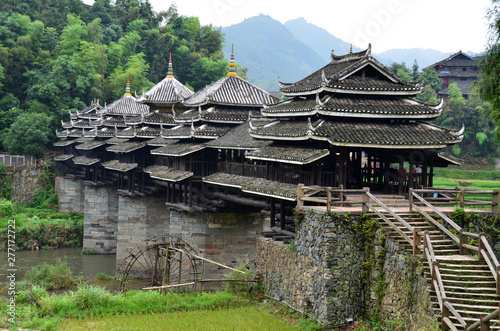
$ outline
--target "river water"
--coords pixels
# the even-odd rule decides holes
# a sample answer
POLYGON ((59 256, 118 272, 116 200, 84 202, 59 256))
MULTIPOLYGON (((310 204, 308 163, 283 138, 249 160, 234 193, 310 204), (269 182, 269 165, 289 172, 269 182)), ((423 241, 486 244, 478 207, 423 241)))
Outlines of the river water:
MULTIPOLYGON (((83 248, 79 248, 63 248, 48 250, 20 251, 15 251, 15 275, 17 281, 22 280, 26 272, 33 266, 46 262, 50 264, 55 264, 58 258, 62 260, 66 259, 67 264, 71 269, 75 277, 80 276, 86 281, 96 283, 96 274, 103 272, 114 277, 116 266, 116 255, 89 255, 80 253, 83 248)), ((4 294, 8 283, 7 276, 11 273, 6 270, 13 268, 9 266, 8 255, 7 251, 0 251, 0 293, 4 294)), ((104 282, 104 285, 110 282, 104 282)))

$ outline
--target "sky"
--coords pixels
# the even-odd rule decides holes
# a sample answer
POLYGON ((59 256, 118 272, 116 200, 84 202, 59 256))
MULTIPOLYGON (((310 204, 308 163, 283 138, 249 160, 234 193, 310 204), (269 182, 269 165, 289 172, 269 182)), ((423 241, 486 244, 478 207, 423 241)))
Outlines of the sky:
MULTIPOLYGON (((268 15, 282 23, 300 17, 305 18, 307 22, 317 25, 340 39, 364 49, 370 42, 374 53, 396 48, 431 48, 444 52, 471 51, 477 54, 486 48, 488 28, 486 13, 491 4, 491 0, 301 0, 164 0, 149 0, 156 12, 167 10, 172 3, 176 2, 179 15, 198 16, 202 25, 210 24, 223 27, 239 23, 245 19, 261 14, 268 15)), ((92 3, 92 0, 83 0, 87 3, 92 3)))

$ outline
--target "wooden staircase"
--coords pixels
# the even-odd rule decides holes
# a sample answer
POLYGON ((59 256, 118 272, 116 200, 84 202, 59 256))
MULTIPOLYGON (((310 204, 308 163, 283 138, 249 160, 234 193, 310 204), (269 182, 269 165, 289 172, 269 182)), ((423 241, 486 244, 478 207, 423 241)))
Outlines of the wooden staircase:
MULTIPOLYGON (((472 251, 473 255, 465 248, 459 249, 465 241, 452 237, 421 214, 416 212, 409 212, 409 201, 399 200, 395 203, 381 198, 375 203, 370 205, 370 209, 375 217, 386 232, 398 246, 399 252, 409 254, 423 254, 425 275, 428 281, 428 287, 433 311, 441 323, 441 327, 446 330, 500 330, 500 322, 497 316, 480 326, 472 325, 479 322, 481 317, 498 311, 500 303, 500 297, 497 293, 497 282, 490 266, 485 259, 478 259, 478 251, 472 251), (401 207, 406 204, 406 211, 401 207), (385 200, 387 204, 383 205, 385 200)), ((482 241, 481 236, 473 234, 468 235, 479 237, 478 242, 482 241)), ((484 245, 479 244, 479 252, 484 245)))

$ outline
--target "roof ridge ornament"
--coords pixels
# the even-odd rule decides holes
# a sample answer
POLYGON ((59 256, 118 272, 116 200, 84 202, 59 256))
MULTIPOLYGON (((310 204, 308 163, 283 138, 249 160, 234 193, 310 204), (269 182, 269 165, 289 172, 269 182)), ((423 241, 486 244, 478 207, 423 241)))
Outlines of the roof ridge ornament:
POLYGON ((343 55, 336 55, 334 54, 334 50, 331 51, 331 62, 345 62, 353 60, 357 60, 368 57, 371 55, 371 43, 369 43, 367 49, 363 51, 354 53, 352 53, 352 44, 350 53, 343 55))
POLYGON ((229 70, 229 71, 227 74, 227 76, 238 76, 237 72, 236 71, 234 58, 234 44, 232 44, 232 51, 230 59, 229 70))
POLYGON ((175 78, 173 72, 172 61, 171 56, 171 52, 169 52, 169 58, 168 69, 166 78, 175 78))
POLYGON ((130 84, 129 75, 128 73, 127 78, 126 91, 124 95, 127 96, 132 96, 130 92, 130 84))
POLYGON ((175 107, 176 106, 172 105, 172 110, 173 118, 175 119, 176 118, 176 114, 175 107))
POLYGON ((462 127, 458 132, 452 132, 453 135, 458 136, 462 136, 465 130, 465 125, 463 122, 462 127))
POLYGON ((257 127, 253 125, 251 120, 249 120, 249 121, 250 130, 254 131, 257 130, 257 127))

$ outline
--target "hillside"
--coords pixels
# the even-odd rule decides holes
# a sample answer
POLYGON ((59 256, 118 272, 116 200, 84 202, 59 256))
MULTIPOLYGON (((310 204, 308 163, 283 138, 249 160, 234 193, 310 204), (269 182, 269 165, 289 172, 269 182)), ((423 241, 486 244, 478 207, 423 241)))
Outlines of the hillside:
POLYGON ((294 82, 306 76, 325 65, 325 61, 308 46, 302 43, 284 26, 280 22, 265 15, 260 15, 248 19, 238 24, 223 28, 226 40, 224 48, 225 57, 229 58, 232 43, 234 46, 236 63, 249 68, 248 75, 250 81, 267 90, 278 90, 277 78, 284 82, 294 82))
MULTIPOLYGON (((298 18, 293 20, 287 21, 284 25, 298 40, 307 45, 313 50, 320 55, 324 62, 327 63, 330 61, 330 55, 332 50, 334 50, 336 54, 343 54, 349 52, 350 48, 350 44, 334 36, 324 29, 308 22, 303 18, 298 18)), ((360 51, 359 48, 353 47, 353 52, 360 51)))

